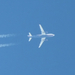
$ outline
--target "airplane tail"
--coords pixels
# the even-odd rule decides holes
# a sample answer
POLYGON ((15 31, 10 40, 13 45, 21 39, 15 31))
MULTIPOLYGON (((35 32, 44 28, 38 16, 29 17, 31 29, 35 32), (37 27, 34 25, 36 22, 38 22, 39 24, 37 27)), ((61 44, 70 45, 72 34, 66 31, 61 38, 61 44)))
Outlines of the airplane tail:
POLYGON ((29 31, 29 36, 32 36, 30 32, 29 31))
MULTIPOLYGON (((29 31, 29 36, 31 36, 32 36, 30 32, 29 31)), ((29 40, 30 42, 32 38, 30 37, 29 40)))

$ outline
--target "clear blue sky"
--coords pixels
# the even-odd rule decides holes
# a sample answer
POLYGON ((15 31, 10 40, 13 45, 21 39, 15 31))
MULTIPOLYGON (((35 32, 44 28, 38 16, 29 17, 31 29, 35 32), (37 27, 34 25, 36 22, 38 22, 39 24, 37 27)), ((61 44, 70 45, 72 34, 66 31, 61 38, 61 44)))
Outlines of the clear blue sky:
POLYGON ((10 43, 14 43, 18 45, 8 47, 0 48, 0 75, 75 75, 75 1, 73 0, 0 0, 0 34, 13 34, 17 35, 14 37, 5 38, 1 39, 0 37, 0 44, 10 43), (48 41, 43 43, 42 47, 39 50, 38 47, 41 39, 32 39, 31 42, 28 42, 28 36, 27 38, 28 32, 31 32, 33 36, 34 35, 41 33, 39 28, 39 24, 41 24, 45 31, 47 31, 51 33, 54 33, 56 36, 52 38, 48 38, 48 41))

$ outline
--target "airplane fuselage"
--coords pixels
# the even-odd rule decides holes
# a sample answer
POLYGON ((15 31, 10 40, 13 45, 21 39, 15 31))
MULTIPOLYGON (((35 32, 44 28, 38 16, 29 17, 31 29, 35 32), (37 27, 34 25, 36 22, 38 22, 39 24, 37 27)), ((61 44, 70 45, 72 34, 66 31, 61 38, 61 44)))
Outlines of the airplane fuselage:
POLYGON ((31 36, 28 35, 29 38, 37 38, 48 37, 52 37, 56 35, 54 34, 49 34, 41 35, 43 34, 40 34, 31 36))

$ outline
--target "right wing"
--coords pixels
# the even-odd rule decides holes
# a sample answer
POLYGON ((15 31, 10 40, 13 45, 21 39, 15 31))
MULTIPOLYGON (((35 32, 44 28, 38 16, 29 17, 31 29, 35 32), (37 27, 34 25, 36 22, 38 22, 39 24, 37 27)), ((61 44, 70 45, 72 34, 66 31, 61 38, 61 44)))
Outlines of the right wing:
POLYGON ((41 47, 46 38, 46 37, 42 38, 41 37, 41 41, 39 47, 40 48, 41 47))
POLYGON ((46 34, 41 25, 40 23, 39 25, 41 32, 42 35, 46 34))

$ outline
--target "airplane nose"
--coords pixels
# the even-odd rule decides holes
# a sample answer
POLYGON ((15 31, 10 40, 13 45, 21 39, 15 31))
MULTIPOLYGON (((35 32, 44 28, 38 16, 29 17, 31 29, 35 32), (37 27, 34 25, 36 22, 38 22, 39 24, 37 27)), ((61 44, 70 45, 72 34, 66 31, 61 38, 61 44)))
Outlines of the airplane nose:
POLYGON ((54 35, 55 37, 55 34, 54 35))

